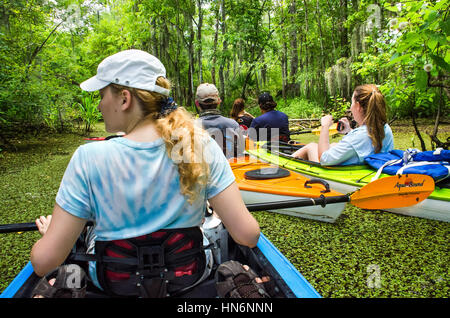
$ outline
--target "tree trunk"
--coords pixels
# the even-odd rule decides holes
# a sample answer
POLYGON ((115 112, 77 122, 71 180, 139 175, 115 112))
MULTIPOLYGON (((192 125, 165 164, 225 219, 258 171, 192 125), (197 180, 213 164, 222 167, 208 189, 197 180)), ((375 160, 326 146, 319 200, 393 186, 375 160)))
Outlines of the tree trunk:
POLYGON ((211 72, 212 82, 215 86, 216 84, 216 71, 217 51, 218 38, 219 28, 219 20, 220 22, 219 13, 219 7, 218 5, 215 11, 216 20, 214 38, 213 50, 212 65, 211 72))
POLYGON ((441 115, 441 108, 443 104, 443 89, 441 86, 439 95, 440 97, 439 102, 437 106, 438 106, 437 111, 434 128, 433 131, 432 135, 435 136, 437 136, 439 123, 441 115))
POLYGON ((198 13, 199 19, 198 17, 197 34, 197 42, 198 48, 197 52, 198 66, 199 84, 203 82, 202 65, 202 40, 201 36, 202 32, 203 17, 203 13, 201 5, 202 5, 202 0, 197 0, 198 9, 198 13))
POLYGON ((324 50, 323 39, 323 35, 321 25, 321 21, 320 17, 321 17, 319 4, 319 0, 316 0, 316 11, 317 23, 318 27, 320 44, 321 50, 320 57, 321 55, 321 64, 323 68, 324 66, 324 50))
MULTIPOLYGON (((309 70, 309 48, 308 37, 309 33, 308 16, 308 11, 307 2, 308 1, 304 0, 305 20, 305 33, 304 37, 305 49, 304 55, 305 59, 304 60, 304 67, 307 73, 309 70)), ((307 78, 305 81, 306 98, 309 98, 309 84, 307 78)))
POLYGON ((1 26, 6 30, 9 35, 10 31, 9 14, 9 13, 7 9, 6 10, 5 5, 3 5, 2 8, 0 22, 1 20, 1 26))
POLYGON ((296 6, 296 0, 293 0, 289 7, 289 11, 291 23, 290 40, 291 57, 290 62, 290 66, 289 83, 294 84, 296 81, 296 73, 297 75, 299 61, 298 56, 297 30, 295 26, 296 6))
POLYGON ((323 75, 325 71, 325 58, 324 54, 323 35, 321 25, 321 20, 320 18, 321 16, 319 4, 319 0, 316 0, 316 13, 318 29, 319 33, 320 45, 321 49, 320 56, 320 62, 321 68, 319 72, 319 77, 320 81, 319 81, 325 97, 327 97, 327 90, 324 75, 323 75))
POLYGON ((288 73, 287 70, 287 45, 285 41, 283 44, 282 56, 281 60, 282 78, 282 97, 285 101, 286 100, 286 96, 287 78, 288 73))
MULTIPOLYGON (((336 47, 336 43, 335 36, 336 34, 335 23, 336 25, 334 16, 333 18, 332 16, 331 30, 330 34, 332 46, 333 48, 333 52, 332 56, 333 60, 337 60, 339 57, 338 58, 338 53, 336 47)), ((327 6, 331 8, 332 6, 329 0, 327 0, 327 6)))
POLYGON ((344 24, 345 24, 346 20, 347 20, 348 10, 347 11, 348 0, 340 0, 341 15, 341 19, 340 20, 339 25, 341 44, 341 48, 343 49, 342 54, 343 57, 349 57, 348 33, 348 31, 344 24))
POLYGON ((266 86, 267 78, 267 64, 265 63, 265 59, 264 52, 261 57, 262 66, 261 69, 261 82, 262 86, 266 86))
POLYGON ((414 108, 416 102, 415 97, 415 93, 413 92, 411 99, 410 97, 411 105, 411 114, 413 126, 417 136, 418 136, 421 146, 421 150, 424 151, 426 151, 426 146, 422 136, 417 126, 416 120, 416 116, 414 108))
POLYGON ((152 18, 151 24, 152 28, 153 29, 149 31, 152 35, 152 52, 154 56, 159 57, 158 43, 157 34, 156 30, 157 30, 156 18, 152 18))
POLYGON ((299 37, 300 41, 300 45, 299 52, 300 53, 299 64, 300 70, 303 70, 303 58, 302 60, 303 52, 303 36, 301 33, 299 37))
MULTIPOLYGON (((182 91, 182 78, 180 69, 179 65, 180 63, 179 58, 181 55, 183 40, 181 31, 177 27, 173 26, 176 35, 176 45, 175 56, 173 62, 174 69, 176 76, 174 100, 181 105, 186 105, 184 101, 185 97, 182 91)), ((177 13, 176 20, 176 25, 179 25, 180 16, 177 13)))
POLYGON ((164 62, 169 60, 168 47, 169 49, 169 36, 170 36, 167 24, 169 22, 164 19, 161 28, 162 26, 163 31, 161 33, 160 38, 161 36, 160 43, 160 47, 159 49, 160 53, 160 57, 159 55, 160 60, 164 62))
POLYGON ((188 70, 188 90, 187 103, 188 107, 193 105, 194 98, 193 100, 194 90, 193 78, 194 74, 194 44, 195 34, 193 26, 193 23, 191 15, 187 12, 185 14, 185 21, 187 22, 190 36, 189 35, 188 48, 189 67, 188 70))
POLYGON ((435 122, 432 134, 429 134, 431 141, 431 145, 432 149, 435 149, 441 147, 448 150, 450 137, 447 138, 447 142, 441 142, 437 137, 439 124, 441 117, 441 110, 444 106, 444 102, 443 87, 440 87, 439 102, 437 106, 437 112, 435 120, 435 122))
MULTIPOLYGON (((222 56, 226 55, 224 53, 227 51, 228 45, 226 38, 225 40, 226 32, 226 15, 225 0, 222 0, 221 3, 222 22, 221 27, 221 32, 224 39, 223 41, 222 56)), ((222 103, 221 105, 223 106, 225 102, 225 98, 226 94, 225 89, 224 68, 226 63, 226 61, 223 57, 220 62, 219 71, 220 92, 219 92, 221 97, 222 103)))

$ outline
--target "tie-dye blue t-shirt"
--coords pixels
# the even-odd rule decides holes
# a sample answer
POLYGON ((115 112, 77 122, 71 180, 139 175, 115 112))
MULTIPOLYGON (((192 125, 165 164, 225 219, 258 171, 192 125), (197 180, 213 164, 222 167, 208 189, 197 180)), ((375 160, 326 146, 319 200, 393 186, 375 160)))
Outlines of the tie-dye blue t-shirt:
POLYGON ((75 151, 66 170, 56 197, 56 202, 66 211, 73 215, 84 219, 93 220, 96 224, 95 230, 96 240, 107 241, 136 237, 162 229, 191 227, 200 225, 205 211, 206 200, 215 196, 232 184, 235 179, 228 162, 216 142, 208 136, 202 151, 210 167, 209 181, 206 188, 199 189, 199 195, 192 205, 187 201, 187 197, 181 193, 178 166, 167 156, 165 145, 161 138, 152 142, 137 142, 124 138, 119 138, 82 145, 75 151))

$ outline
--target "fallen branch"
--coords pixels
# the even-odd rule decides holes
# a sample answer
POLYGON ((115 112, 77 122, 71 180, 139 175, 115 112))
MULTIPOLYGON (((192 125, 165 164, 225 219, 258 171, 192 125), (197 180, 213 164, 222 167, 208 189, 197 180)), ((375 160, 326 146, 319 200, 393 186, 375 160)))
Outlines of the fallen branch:
POLYGON ((450 137, 447 138, 446 142, 443 142, 441 141, 434 135, 427 133, 432 141, 435 145, 436 147, 434 148, 443 148, 444 150, 448 150, 450 146, 450 137))

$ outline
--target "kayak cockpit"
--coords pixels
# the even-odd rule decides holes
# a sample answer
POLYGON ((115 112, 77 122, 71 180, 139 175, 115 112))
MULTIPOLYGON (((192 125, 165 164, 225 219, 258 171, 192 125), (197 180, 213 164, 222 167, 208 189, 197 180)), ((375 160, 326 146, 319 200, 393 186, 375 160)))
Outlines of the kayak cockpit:
MULTIPOLYGON (((235 243, 227 233, 226 230, 222 230, 226 232, 226 238, 219 242, 220 246, 221 263, 230 260, 234 260, 247 265, 255 271, 258 275, 263 276, 268 275, 275 282, 274 297, 287 298, 294 298, 301 297, 316 298, 321 296, 314 289, 285 257, 262 234, 256 248, 249 248, 235 243), (226 250, 222 249, 226 246, 226 250)), ((40 279, 34 272, 30 262, 0 296, 0 298, 29 298, 40 279)), ((215 283, 216 283, 215 272, 219 264, 215 262, 213 269, 208 278, 196 286, 176 296, 180 298, 218 298, 215 283)), ((88 282, 86 298, 107 298, 110 297, 90 282, 88 282)))

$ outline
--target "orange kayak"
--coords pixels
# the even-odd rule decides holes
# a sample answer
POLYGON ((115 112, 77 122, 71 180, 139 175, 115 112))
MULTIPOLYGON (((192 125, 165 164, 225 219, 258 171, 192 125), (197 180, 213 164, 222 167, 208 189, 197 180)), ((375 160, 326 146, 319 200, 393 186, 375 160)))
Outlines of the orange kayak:
MULTIPOLYGON (((306 198, 318 198, 322 195, 326 197, 343 195, 341 193, 331 190, 325 181, 317 179, 310 179, 295 172, 284 169, 272 164, 263 162, 257 159, 251 157, 229 158, 229 162, 235 177, 245 204, 272 202, 291 200, 306 198)), ((324 206, 308 206, 273 210, 269 211, 304 218, 333 223, 340 215, 345 208, 346 203, 337 203, 324 206)))

